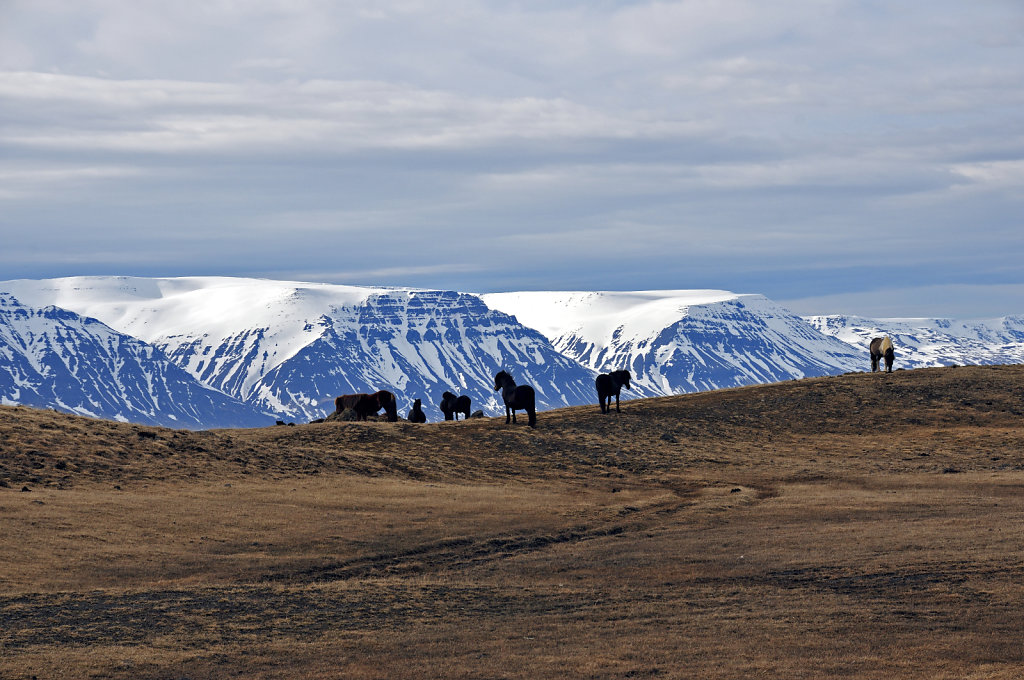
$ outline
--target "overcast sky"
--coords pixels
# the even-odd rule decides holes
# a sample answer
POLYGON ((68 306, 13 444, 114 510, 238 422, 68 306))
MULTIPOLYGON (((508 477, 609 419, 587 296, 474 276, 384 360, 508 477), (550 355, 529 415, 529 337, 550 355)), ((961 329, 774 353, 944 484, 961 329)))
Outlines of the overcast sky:
POLYGON ((715 288, 767 295, 801 313, 848 312, 868 315, 989 317, 1024 313, 1024 4, 1018 0, 853 1, 847 0, 532 1, 120 0, 0 0, 0 279, 102 274, 178 276, 214 274, 467 290, 715 288))

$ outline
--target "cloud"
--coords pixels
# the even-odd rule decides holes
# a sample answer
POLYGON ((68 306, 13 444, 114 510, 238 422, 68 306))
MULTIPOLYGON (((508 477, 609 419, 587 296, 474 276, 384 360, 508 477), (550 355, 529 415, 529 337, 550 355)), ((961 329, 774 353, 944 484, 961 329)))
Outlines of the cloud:
POLYGON ((903 318, 928 317, 970 319, 997 318, 1010 315, 1024 315, 1024 284, 947 284, 942 285, 911 287, 885 287, 871 291, 800 298, 780 301, 796 313, 805 315, 826 314, 848 314, 879 318, 903 318))
POLYGON ((826 293, 854 290, 858 276, 900 279, 902 287, 924 286, 979 281, 995 270, 1008 282, 1022 254, 1019 187, 1024 177, 1024 89, 1024 9, 1010 1, 865 4, 851 0, 798 0, 780 5, 749 0, 488 2, 274 0, 161 3, 106 0, 9 0, 0 6, 0 234, 24 259, 17 275, 71 275, 69 261, 122 263, 138 250, 140 266, 168 274, 218 266, 234 272, 348 273, 431 286, 431 278, 467 289, 524 284, 609 287, 604 271, 611 262, 621 288, 695 286, 784 293, 807 287, 826 293), (52 248, 49 268, 26 254, 52 248), (500 270, 473 268, 507 252, 500 270))
POLYGON ((246 154, 266 152, 348 152, 365 149, 455 149, 507 145, 522 141, 565 141, 595 139, 671 137, 691 132, 693 127, 671 121, 650 121, 640 116, 610 115, 563 99, 470 97, 379 82, 310 81, 244 85, 157 81, 113 81, 101 78, 17 72, 0 74, 0 100, 23 117, 11 120, 0 133, 0 144, 16 147, 124 153, 232 152, 246 154), (51 113, 40 119, 40 110, 51 113))

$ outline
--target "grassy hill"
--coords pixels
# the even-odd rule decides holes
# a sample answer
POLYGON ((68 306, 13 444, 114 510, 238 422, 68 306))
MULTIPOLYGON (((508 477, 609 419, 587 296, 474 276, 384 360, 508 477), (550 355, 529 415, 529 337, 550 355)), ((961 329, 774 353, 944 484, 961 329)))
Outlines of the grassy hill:
POLYGON ((1024 672, 1019 633, 1024 627, 1024 365, 855 374, 623 403, 621 413, 602 415, 596 405, 541 413, 536 431, 492 418, 450 423, 335 423, 193 432, 106 422, 19 407, 0 407, 0 677, 222 678, 696 677, 1011 678, 1024 672))

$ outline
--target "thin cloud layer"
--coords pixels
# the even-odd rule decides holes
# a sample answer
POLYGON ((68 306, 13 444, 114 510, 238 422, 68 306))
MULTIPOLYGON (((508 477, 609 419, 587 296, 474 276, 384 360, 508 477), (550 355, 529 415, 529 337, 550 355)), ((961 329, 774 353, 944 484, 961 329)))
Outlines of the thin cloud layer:
POLYGON ((280 1, 181 3, 35 0, 0 4, 0 232, 7 245, 0 255, 6 278, 96 273, 155 274, 236 274, 493 291, 523 288, 724 288, 794 300, 870 300, 887 286, 928 293, 946 285, 986 285, 1014 313, 1024 313, 1019 295, 1024 171, 1024 9, 1012 1, 881 6, 845 0, 807 0, 780 5, 753 1, 474 3, 280 1))

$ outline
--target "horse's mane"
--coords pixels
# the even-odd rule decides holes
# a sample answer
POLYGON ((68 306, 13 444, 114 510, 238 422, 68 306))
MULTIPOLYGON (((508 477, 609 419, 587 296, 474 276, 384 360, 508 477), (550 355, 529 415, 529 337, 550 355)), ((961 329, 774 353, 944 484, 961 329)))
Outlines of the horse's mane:
POLYGON ((889 336, 885 336, 881 343, 880 350, 883 354, 888 351, 893 349, 893 345, 891 340, 889 336))

